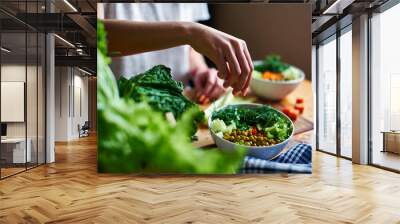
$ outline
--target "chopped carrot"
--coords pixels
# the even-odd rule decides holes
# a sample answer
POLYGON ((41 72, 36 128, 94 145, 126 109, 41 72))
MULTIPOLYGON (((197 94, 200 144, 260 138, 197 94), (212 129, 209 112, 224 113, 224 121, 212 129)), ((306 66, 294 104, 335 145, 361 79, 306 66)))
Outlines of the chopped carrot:
POLYGON ((290 113, 290 108, 288 107, 284 107, 286 108, 282 109, 282 112, 287 115, 290 113))
POLYGON ((283 80, 284 78, 282 74, 280 73, 276 73, 267 71, 263 73, 263 79, 272 80, 272 81, 283 80))
POLYGON ((295 110, 291 110, 289 114, 288 113, 288 117, 293 121, 296 121, 298 117, 299 113, 298 111, 294 109, 295 110))

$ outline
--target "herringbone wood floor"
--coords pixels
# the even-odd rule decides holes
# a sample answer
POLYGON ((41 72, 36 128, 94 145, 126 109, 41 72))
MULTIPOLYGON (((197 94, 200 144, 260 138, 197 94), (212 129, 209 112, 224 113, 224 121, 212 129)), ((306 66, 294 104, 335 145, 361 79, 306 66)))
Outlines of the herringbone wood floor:
POLYGON ((318 152, 313 153, 313 175, 289 175, 285 174, 242 176, 146 176, 100 175, 96 173, 96 141, 93 136, 79 141, 57 145, 57 163, 40 167, 7 179, 0 181, 0 223, 168 223, 348 223, 400 223, 400 175, 368 166, 352 165, 351 162, 318 152))

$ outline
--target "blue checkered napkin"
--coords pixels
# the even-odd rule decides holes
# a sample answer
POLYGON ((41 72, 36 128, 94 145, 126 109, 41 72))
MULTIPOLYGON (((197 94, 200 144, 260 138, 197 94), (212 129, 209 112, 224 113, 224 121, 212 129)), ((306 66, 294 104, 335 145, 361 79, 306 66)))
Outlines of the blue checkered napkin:
POLYGON ((290 149, 286 152, 282 154, 270 161, 247 156, 245 158, 241 173, 267 173, 276 172, 299 173, 312 173, 312 148, 310 145, 301 143, 296 145, 290 149))

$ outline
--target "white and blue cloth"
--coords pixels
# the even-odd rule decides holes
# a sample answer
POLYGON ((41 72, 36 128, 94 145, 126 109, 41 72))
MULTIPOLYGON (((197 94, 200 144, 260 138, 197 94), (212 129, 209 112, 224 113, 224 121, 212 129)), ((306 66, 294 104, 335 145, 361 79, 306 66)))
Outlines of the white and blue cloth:
POLYGON ((296 145, 291 148, 286 152, 271 160, 265 160, 257 158, 246 156, 243 165, 241 169, 241 173, 272 173, 276 172, 295 173, 312 173, 312 149, 311 145, 301 143, 296 145))

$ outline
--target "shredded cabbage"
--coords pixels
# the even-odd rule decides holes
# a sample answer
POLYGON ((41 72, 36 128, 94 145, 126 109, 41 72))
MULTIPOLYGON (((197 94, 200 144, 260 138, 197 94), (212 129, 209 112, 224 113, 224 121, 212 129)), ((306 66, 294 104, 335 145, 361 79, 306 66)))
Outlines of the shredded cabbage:
POLYGON ((223 120, 217 119, 216 119, 212 121, 211 126, 211 130, 216 133, 225 131, 227 127, 223 120))
POLYGON ((252 75, 254 78, 262 79, 262 73, 256 70, 253 70, 252 75))
POLYGON ((212 121, 210 127, 212 131, 216 133, 220 132, 224 133, 228 133, 232 132, 232 130, 236 129, 236 124, 233 122, 231 122, 231 124, 227 126, 224 121, 219 119, 216 119, 212 121))
POLYGON ((283 71, 282 73, 284 77, 285 80, 295 80, 300 78, 300 71, 294 67, 292 66, 290 66, 290 67, 283 71))

